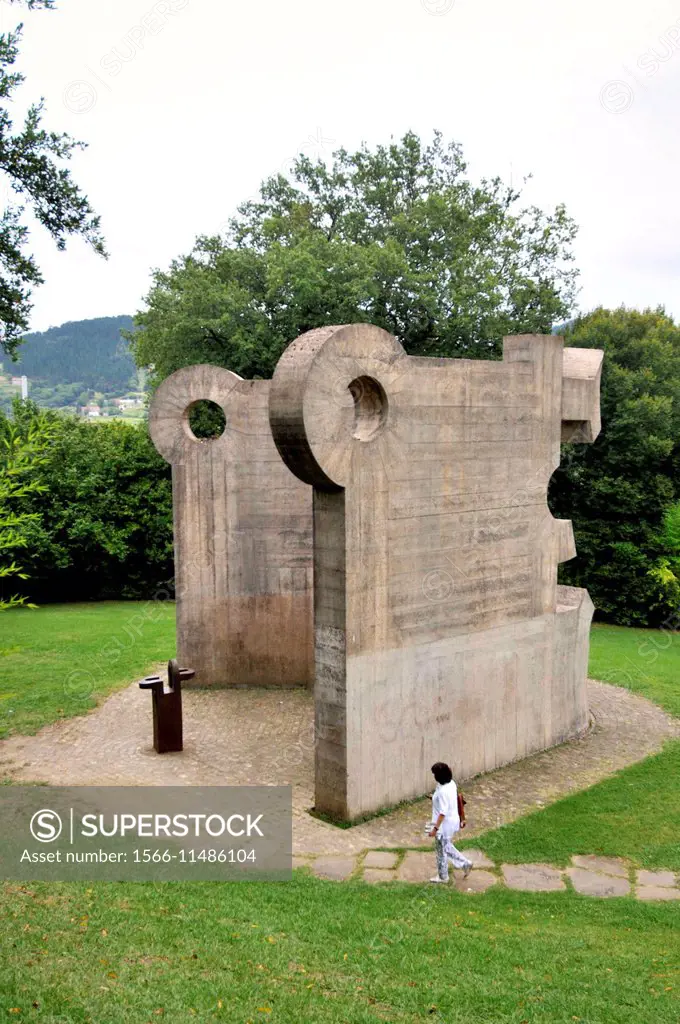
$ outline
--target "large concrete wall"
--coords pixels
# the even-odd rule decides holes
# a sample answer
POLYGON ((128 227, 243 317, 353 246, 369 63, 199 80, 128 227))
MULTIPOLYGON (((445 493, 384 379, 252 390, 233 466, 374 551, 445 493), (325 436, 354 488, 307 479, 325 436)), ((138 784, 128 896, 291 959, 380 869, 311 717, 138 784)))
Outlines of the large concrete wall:
POLYGON ((311 685, 313 676, 312 561, 312 497, 310 488, 296 480, 281 460, 272 440, 268 417, 269 381, 246 381, 224 369, 204 364, 179 370, 161 383, 150 406, 150 433, 159 452, 172 465, 178 658, 182 664, 195 669, 194 686, 283 686, 311 685), (219 439, 197 440, 189 426, 190 406, 201 399, 221 405, 228 425, 219 439))
POLYGON ((270 393, 270 419, 275 443, 290 469, 314 488, 314 548, 316 708, 316 808, 346 820, 424 793, 431 784, 430 765, 437 760, 449 761, 459 779, 494 768, 550 746, 582 731, 588 722, 585 690, 589 625, 593 607, 585 591, 557 587, 557 564, 575 555, 571 523, 553 519, 547 505, 547 483, 559 463, 560 439, 592 441, 599 430, 599 351, 564 350, 562 337, 520 336, 505 339, 503 362, 408 357, 394 337, 367 324, 309 331, 290 345, 278 363, 270 393))

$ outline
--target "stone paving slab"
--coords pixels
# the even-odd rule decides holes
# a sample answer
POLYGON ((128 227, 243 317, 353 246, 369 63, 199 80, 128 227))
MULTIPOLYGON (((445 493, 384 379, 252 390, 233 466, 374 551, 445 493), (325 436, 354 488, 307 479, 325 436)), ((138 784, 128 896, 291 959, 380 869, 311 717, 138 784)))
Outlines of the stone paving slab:
POLYGON ((372 868, 365 868, 362 876, 364 881, 371 883, 381 883, 395 881, 397 877, 396 871, 379 868, 372 868))
POLYGON ((629 866, 623 859, 611 857, 603 857, 595 855, 577 855, 572 858, 572 863, 575 867, 595 872, 618 877, 628 879, 629 875, 629 866))
MULTIPOLYGON (((455 869, 450 871, 450 886, 462 894, 476 894, 485 892, 502 880, 509 889, 528 892, 552 892, 566 890, 564 874, 571 879, 574 889, 581 894, 600 898, 627 896, 632 889, 627 877, 573 865, 565 870, 553 865, 538 863, 504 864, 500 866, 501 875, 475 866, 465 880, 462 871, 455 869)), ((397 869, 398 852, 380 851, 369 851, 363 862, 361 878, 370 885, 398 881, 420 884, 427 883, 436 873, 436 861, 434 850, 424 852, 409 850, 397 869)), ((680 887, 673 872, 638 870, 637 875, 637 886, 632 895, 643 901, 663 901, 680 900, 680 887)), ((293 867, 307 867, 318 877, 341 882, 353 875, 358 863, 357 857, 333 856, 308 857, 294 856, 293 867)), ((594 856, 573 858, 582 862, 602 864, 603 858, 594 856)), ((605 859, 604 867, 620 869, 624 861, 605 859)), ((495 869, 494 863, 483 854, 474 858, 495 869)), ((481 851, 465 851, 469 856, 481 851)))
POLYGON ((676 900, 680 900, 680 889, 677 889, 658 886, 641 886, 637 888, 636 895, 639 900, 647 901, 658 900, 663 901, 676 900))
POLYGON ((397 873, 400 881, 415 882, 426 882, 437 873, 435 851, 421 853, 413 851, 407 851, 404 859, 397 873))
POLYGON ((382 851, 369 851, 366 856, 363 863, 364 868, 391 869, 395 867, 398 860, 398 853, 382 851))
POLYGON ((508 887, 516 890, 534 892, 564 890, 566 887, 560 870, 550 865, 542 864, 525 864, 515 865, 503 864, 502 869, 503 879, 508 887))
POLYGON ((670 871, 660 871, 638 870, 636 880, 638 886, 671 887, 676 886, 677 879, 674 873, 670 871))
POLYGON ((472 863, 474 868, 494 868, 495 866, 494 862, 488 858, 486 854, 482 851, 474 848, 470 848, 463 851, 466 858, 468 858, 472 863))
POLYGON ((630 884, 627 879, 612 875, 607 875, 577 867, 569 867, 566 872, 570 878, 576 891, 584 895, 604 897, 626 896, 630 891, 630 884))
POLYGON ((496 885, 499 881, 499 877, 488 871, 475 869, 469 874, 467 879, 463 879, 462 872, 454 871, 453 883, 456 890, 462 893, 482 893, 488 890, 491 886, 496 885))
POLYGON ((321 877, 337 881, 341 881, 346 879, 353 873, 356 863, 355 858, 351 857, 319 857, 311 862, 311 868, 314 874, 321 877))

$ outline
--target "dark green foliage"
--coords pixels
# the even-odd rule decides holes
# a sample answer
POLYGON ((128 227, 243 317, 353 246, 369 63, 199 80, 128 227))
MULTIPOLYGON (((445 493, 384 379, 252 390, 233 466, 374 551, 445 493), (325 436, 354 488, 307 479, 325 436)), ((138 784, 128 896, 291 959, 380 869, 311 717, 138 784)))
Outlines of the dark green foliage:
POLYGON ((191 254, 174 261, 167 272, 156 271, 145 309, 134 318, 140 329, 134 343, 138 365, 154 367, 156 384, 179 367, 204 362, 224 366, 245 377, 269 377, 286 345, 305 330, 329 324, 370 322, 395 333, 410 354, 489 357, 499 354, 502 335, 522 331, 546 331, 571 311, 575 279, 570 248, 576 228, 561 206, 550 214, 520 206, 521 194, 496 179, 473 185, 465 176, 466 168, 458 144, 445 144, 438 132, 428 147, 410 132, 398 143, 354 152, 336 151, 331 168, 301 156, 294 163, 290 180, 279 174, 261 184, 261 201, 243 203, 225 239, 199 237, 191 254))
MULTIPOLYGON (((136 368, 127 342, 121 335, 121 330, 132 328, 132 317, 122 315, 66 323, 43 332, 24 335, 19 361, 14 373, 27 375, 31 381, 53 386, 80 384, 79 389, 70 388, 74 402, 86 388, 103 392, 124 391, 134 383, 136 368)), ((87 392, 82 405, 87 402, 87 392)))
MULTIPOLYGON (((83 144, 74 140, 67 134, 47 131, 42 127, 43 101, 29 105, 22 128, 15 132, 11 113, 15 90, 24 82, 24 75, 14 70, 18 56, 22 25, 12 31, 0 34, 0 168, 16 196, 24 197, 36 221, 49 232, 58 249, 63 250, 70 235, 81 235, 99 255, 106 255, 98 217, 64 165, 83 144)), ((0 346, 13 357, 27 327, 32 304, 30 300, 32 287, 41 283, 43 279, 35 260, 26 250, 29 229, 22 221, 26 205, 11 203, 3 212, 0 222, 0 346)), ((52 0, 26 0, 28 9, 52 9, 52 0)))
POLYGON ((226 421, 223 409, 215 403, 207 400, 196 401, 190 408, 189 417, 189 425, 194 436, 201 439, 211 439, 221 436, 225 429, 226 421))
MULTIPOLYGON (((173 577, 172 548, 172 507, 170 469, 155 450, 145 427, 134 427, 121 422, 93 423, 51 413, 56 432, 40 475, 48 491, 32 496, 25 510, 39 513, 39 519, 26 525, 28 544, 22 555, 22 563, 31 578, 24 584, 32 599, 41 602, 153 596, 158 588, 173 577)), ((15 418, 20 430, 27 430, 39 411, 32 403, 15 403, 15 418)))
MULTIPOLYGON (((37 514, 21 510, 27 500, 45 491, 46 487, 42 481, 40 471, 46 460, 46 453, 51 443, 53 426, 45 414, 36 414, 22 431, 17 425, 5 419, 0 424, 0 581, 26 579, 27 575, 16 561, 17 551, 26 547, 28 543, 26 531, 29 525, 37 519, 37 514)), ((24 595, 13 593, 9 597, 0 594, 0 611, 26 604, 24 595)))
POLYGON ((562 582, 588 587, 600 618, 626 625, 658 625, 677 613, 680 591, 676 574, 678 550, 670 536, 674 528, 667 513, 680 494, 680 330, 662 310, 639 312, 622 308, 612 311, 600 308, 577 320, 566 331, 566 345, 602 348, 605 352, 601 396, 603 428, 596 444, 563 446, 561 466, 552 479, 551 506, 556 517, 573 519, 579 557, 561 567, 562 582))

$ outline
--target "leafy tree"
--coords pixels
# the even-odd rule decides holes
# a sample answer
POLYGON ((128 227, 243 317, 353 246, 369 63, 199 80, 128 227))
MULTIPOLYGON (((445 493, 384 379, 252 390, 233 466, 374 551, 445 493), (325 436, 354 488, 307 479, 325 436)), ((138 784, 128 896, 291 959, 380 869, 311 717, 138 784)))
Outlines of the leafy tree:
POLYGON ((602 431, 594 445, 564 446, 561 467, 555 474, 551 489, 551 505, 556 515, 573 520, 579 557, 561 567, 562 581, 588 587, 600 617, 620 624, 657 625, 677 611, 680 595, 676 574, 680 518, 675 503, 680 495, 680 329, 662 309, 638 311, 621 308, 614 310, 598 309, 578 319, 565 330, 566 345, 603 348, 605 353, 601 389, 602 431))
MULTIPOLYGON (((0 582, 9 578, 27 580, 28 576, 17 563, 14 557, 16 550, 27 546, 27 527, 38 519, 38 513, 18 510, 20 504, 45 492, 47 488, 40 478, 39 469, 47 460, 46 454, 52 435, 52 426, 46 415, 37 411, 23 434, 17 429, 16 425, 0 414, 0 582)), ((13 593, 6 598, 0 592, 0 611, 26 604, 26 598, 13 593)))
MULTIPOLYGON (((98 217, 63 164, 71 158, 74 150, 84 148, 84 144, 73 140, 69 135, 50 132, 41 127, 44 100, 30 106, 21 129, 14 132, 10 109, 14 92, 26 77, 13 69, 18 56, 22 27, 21 23, 14 31, 0 34, 0 167, 15 194, 24 197, 35 218, 50 233, 60 251, 64 249, 68 235, 79 234, 101 255, 106 255, 98 217)), ((32 287, 44 281, 35 260, 25 250, 29 229, 21 220, 27 206, 18 203, 5 209, 0 220, 0 344, 6 353, 14 357, 23 333, 27 328, 32 304, 30 300, 32 287)), ((23 3, 30 9, 53 9, 53 0, 10 0, 23 3)))
POLYGON ((680 612, 680 500, 669 507, 664 514, 661 533, 661 539, 666 553, 649 572, 658 589, 657 599, 653 607, 655 611, 667 612, 664 624, 673 629, 678 629, 678 616, 680 612))
POLYGON ((666 547, 672 558, 680 560, 680 502, 676 502, 667 509, 663 519, 663 540, 666 547))
POLYGON ((137 427, 118 421, 92 423, 54 412, 42 412, 30 401, 15 404, 14 423, 21 436, 28 436, 36 419, 47 415, 55 430, 41 475, 47 490, 27 496, 21 510, 33 515, 26 532, 30 546, 24 560, 30 579, 31 597, 41 601, 57 601, 151 597, 159 586, 172 578, 172 506, 170 468, 155 450, 145 426, 137 427))
POLYGON ((156 270, 145 308, 134 317, 139 330, 132 340, 138 365, 154 368, 154 384, 180 367, 203 361, 223 365, 244 376, 270 376, 283 349, 301 332, 322 325, 360 321, 377 324, 396 334, 410 354, 489 357, 499 354, 502 335, 520 331, 550 331, 553 323, 568 316, 573 300, 576 273, 571 264, 575 226, 561 205, 550 215, 520 204, 521 193, 495 178, 475 185, 468 180, 460 146, 445 143, 438 132, 427 147, 411 132, 399 142, 371 150, 364 145, 354 154, 338 149, 330 166, 298 156, 289 179, 279 174, 262 183, 259 201, 241 205, 225 238, 199 237, 191 253, 174 261, 168 271, 156 270))

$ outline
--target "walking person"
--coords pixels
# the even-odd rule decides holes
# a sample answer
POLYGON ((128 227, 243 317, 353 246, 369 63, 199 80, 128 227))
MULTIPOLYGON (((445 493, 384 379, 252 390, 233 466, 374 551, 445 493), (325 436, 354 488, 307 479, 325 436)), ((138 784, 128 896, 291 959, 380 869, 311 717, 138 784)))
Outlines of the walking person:
POLYGON ((445 883, 449 881, 449 870, 448 861, 452 860, 454 867, 463 869, 463 877, 467 878, 473 864, 452 844, 452 837, 460 828, 457 785, 453 780, 451 768, 446 763, 436 762, 431 769, 437 785, 432 797, 432 827, 428 835, 435 838, 438 875, 429 880, 434 883, 445 883))

